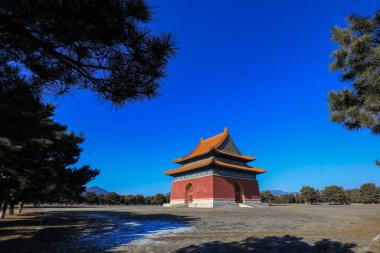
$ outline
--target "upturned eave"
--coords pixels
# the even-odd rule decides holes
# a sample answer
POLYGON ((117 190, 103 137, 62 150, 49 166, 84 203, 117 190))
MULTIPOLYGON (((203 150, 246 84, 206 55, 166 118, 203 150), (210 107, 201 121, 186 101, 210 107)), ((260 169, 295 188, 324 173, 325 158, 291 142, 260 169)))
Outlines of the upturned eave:
POLYGON ((241 171, 248 172, 252 172, 256 174, 266 173, 266 169, 257 168, 249 166, 244 166, 230 163, 218 160, 213 157, 207 159, 206 159, 205 159, 198 162, 190 163, 192 164, 187 164, 177 168, 169 170, 164 172, 164 174, 173 176, 174 175, 202 168, 213 165, 219 167, 241 171))

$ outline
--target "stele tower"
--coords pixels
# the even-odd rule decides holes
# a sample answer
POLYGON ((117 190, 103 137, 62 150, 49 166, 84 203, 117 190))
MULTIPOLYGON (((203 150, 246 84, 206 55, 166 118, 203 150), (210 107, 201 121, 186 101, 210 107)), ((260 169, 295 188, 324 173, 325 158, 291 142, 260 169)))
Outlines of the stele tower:
POLYGON ((226 127, 223 132, 210 138, 206 139, 201 138, 200 142, 190 154, 174 160, 180 167, 163 172, 173 177, 170 200, 170 206, 207 207, 207 208, 229 206, 234 207, 261 204, 257 175, 266 172, 266 170, 249 166, 247 163, 255 160, 255 157, 244 155, 238 150, 231 137, 226 127))

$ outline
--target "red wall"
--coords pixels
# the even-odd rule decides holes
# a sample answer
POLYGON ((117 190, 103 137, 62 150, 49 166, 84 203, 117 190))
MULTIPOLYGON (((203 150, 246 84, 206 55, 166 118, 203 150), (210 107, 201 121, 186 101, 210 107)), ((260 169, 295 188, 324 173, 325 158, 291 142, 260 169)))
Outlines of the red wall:
POLYGON ((184 199, 185 197, 185 191, 186 187, 190 182, 193 186, 193 199, 206 198, 213 198, 213 176, 212 175, 208 176, 179 181, 172 182, 171 199, 184 199))
POLYGON ((260 199, 259 189, 257 180, 240 179, 210 175, 208 176, 179 181, 172 182, 171 197, 172 200, 185 198, 185 191, 186 187, 190 182, 193 186, 193 199, 210 198, 235 199, 235 194, 234 187, 235 183, 239 183, 243 189, 244 194, 246 200, 250 200, 254 199, 256 200, 260 199))
POLYGON ((214 198, 230 198, 234 199, 235 197, 235 191, 234 187, 235 183, 239 183, 242 188, 246 200, 260 199, 259 189, 257 180, 240 179, 234 178, 224 177, 218 176, 214 176, 214 198))

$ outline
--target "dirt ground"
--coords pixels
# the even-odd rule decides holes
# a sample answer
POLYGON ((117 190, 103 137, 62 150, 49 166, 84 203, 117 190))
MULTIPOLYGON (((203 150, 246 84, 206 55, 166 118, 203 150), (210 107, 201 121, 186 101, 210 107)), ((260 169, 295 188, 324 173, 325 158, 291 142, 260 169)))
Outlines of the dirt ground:
POLYGON ((369 252, 380 253, 380 205, 360 205, 338 206, 319 205, 315 206, 304 205, 294 206, 273 206, 265 208, 213 209, 169 208, 140 206, 130 207, 116 207, 26 208, 22 215, 9 216, 0 222, 0 252, 155 252, 292 252, 369 252))

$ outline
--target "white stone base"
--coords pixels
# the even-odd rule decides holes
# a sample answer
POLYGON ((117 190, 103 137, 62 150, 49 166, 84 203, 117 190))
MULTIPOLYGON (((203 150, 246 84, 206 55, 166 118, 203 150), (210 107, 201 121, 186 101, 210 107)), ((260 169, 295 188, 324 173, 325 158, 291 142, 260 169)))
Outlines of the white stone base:
POLYGON ((251 201, 245 201, 244 204, 247 205, 251 206, 252 207, 267 207, 269 206, 268 203, 264 203, 259 200, 253 200, 251 201))
MULTIPOLYGON (((188 207, 197 208, 235 208, 239 207, 239 206, 238 202, 237 204, 234 199, 195 199, 190 203, 186 205, 186 204, 184 199, 179 199, 175 200, 172 200, 169 205, 164 205, 167 206, 174 207, 178 206, 182 206, 185 205, 188 207)), ((261 201, 257 200, 248 200, 243 202, 244 204, 249 205, 256 205, 256 206, 261 204, 261 201)))
POLYGON ((260 201, 262 200, 248 200, 244 201, 244 204, 249 205, 260 205, 264 204, 260 201))
POLYGON ((213 206, 213 200, 211 199, 194 199, 193 202, 188 204, 189 207, 202 208, 212 208, 213 206))
POLYGON ((235 208, 239 207, 238 204, 239 203, 236 203, 234 199, 214 199, 213 202, 213 207, 216 208, 235 208))
POLYGON ((181 200, 171 200, 170 202, 170 206, 174 206, 178 205, 185 204, 185 200, 183 199, 181 200))

